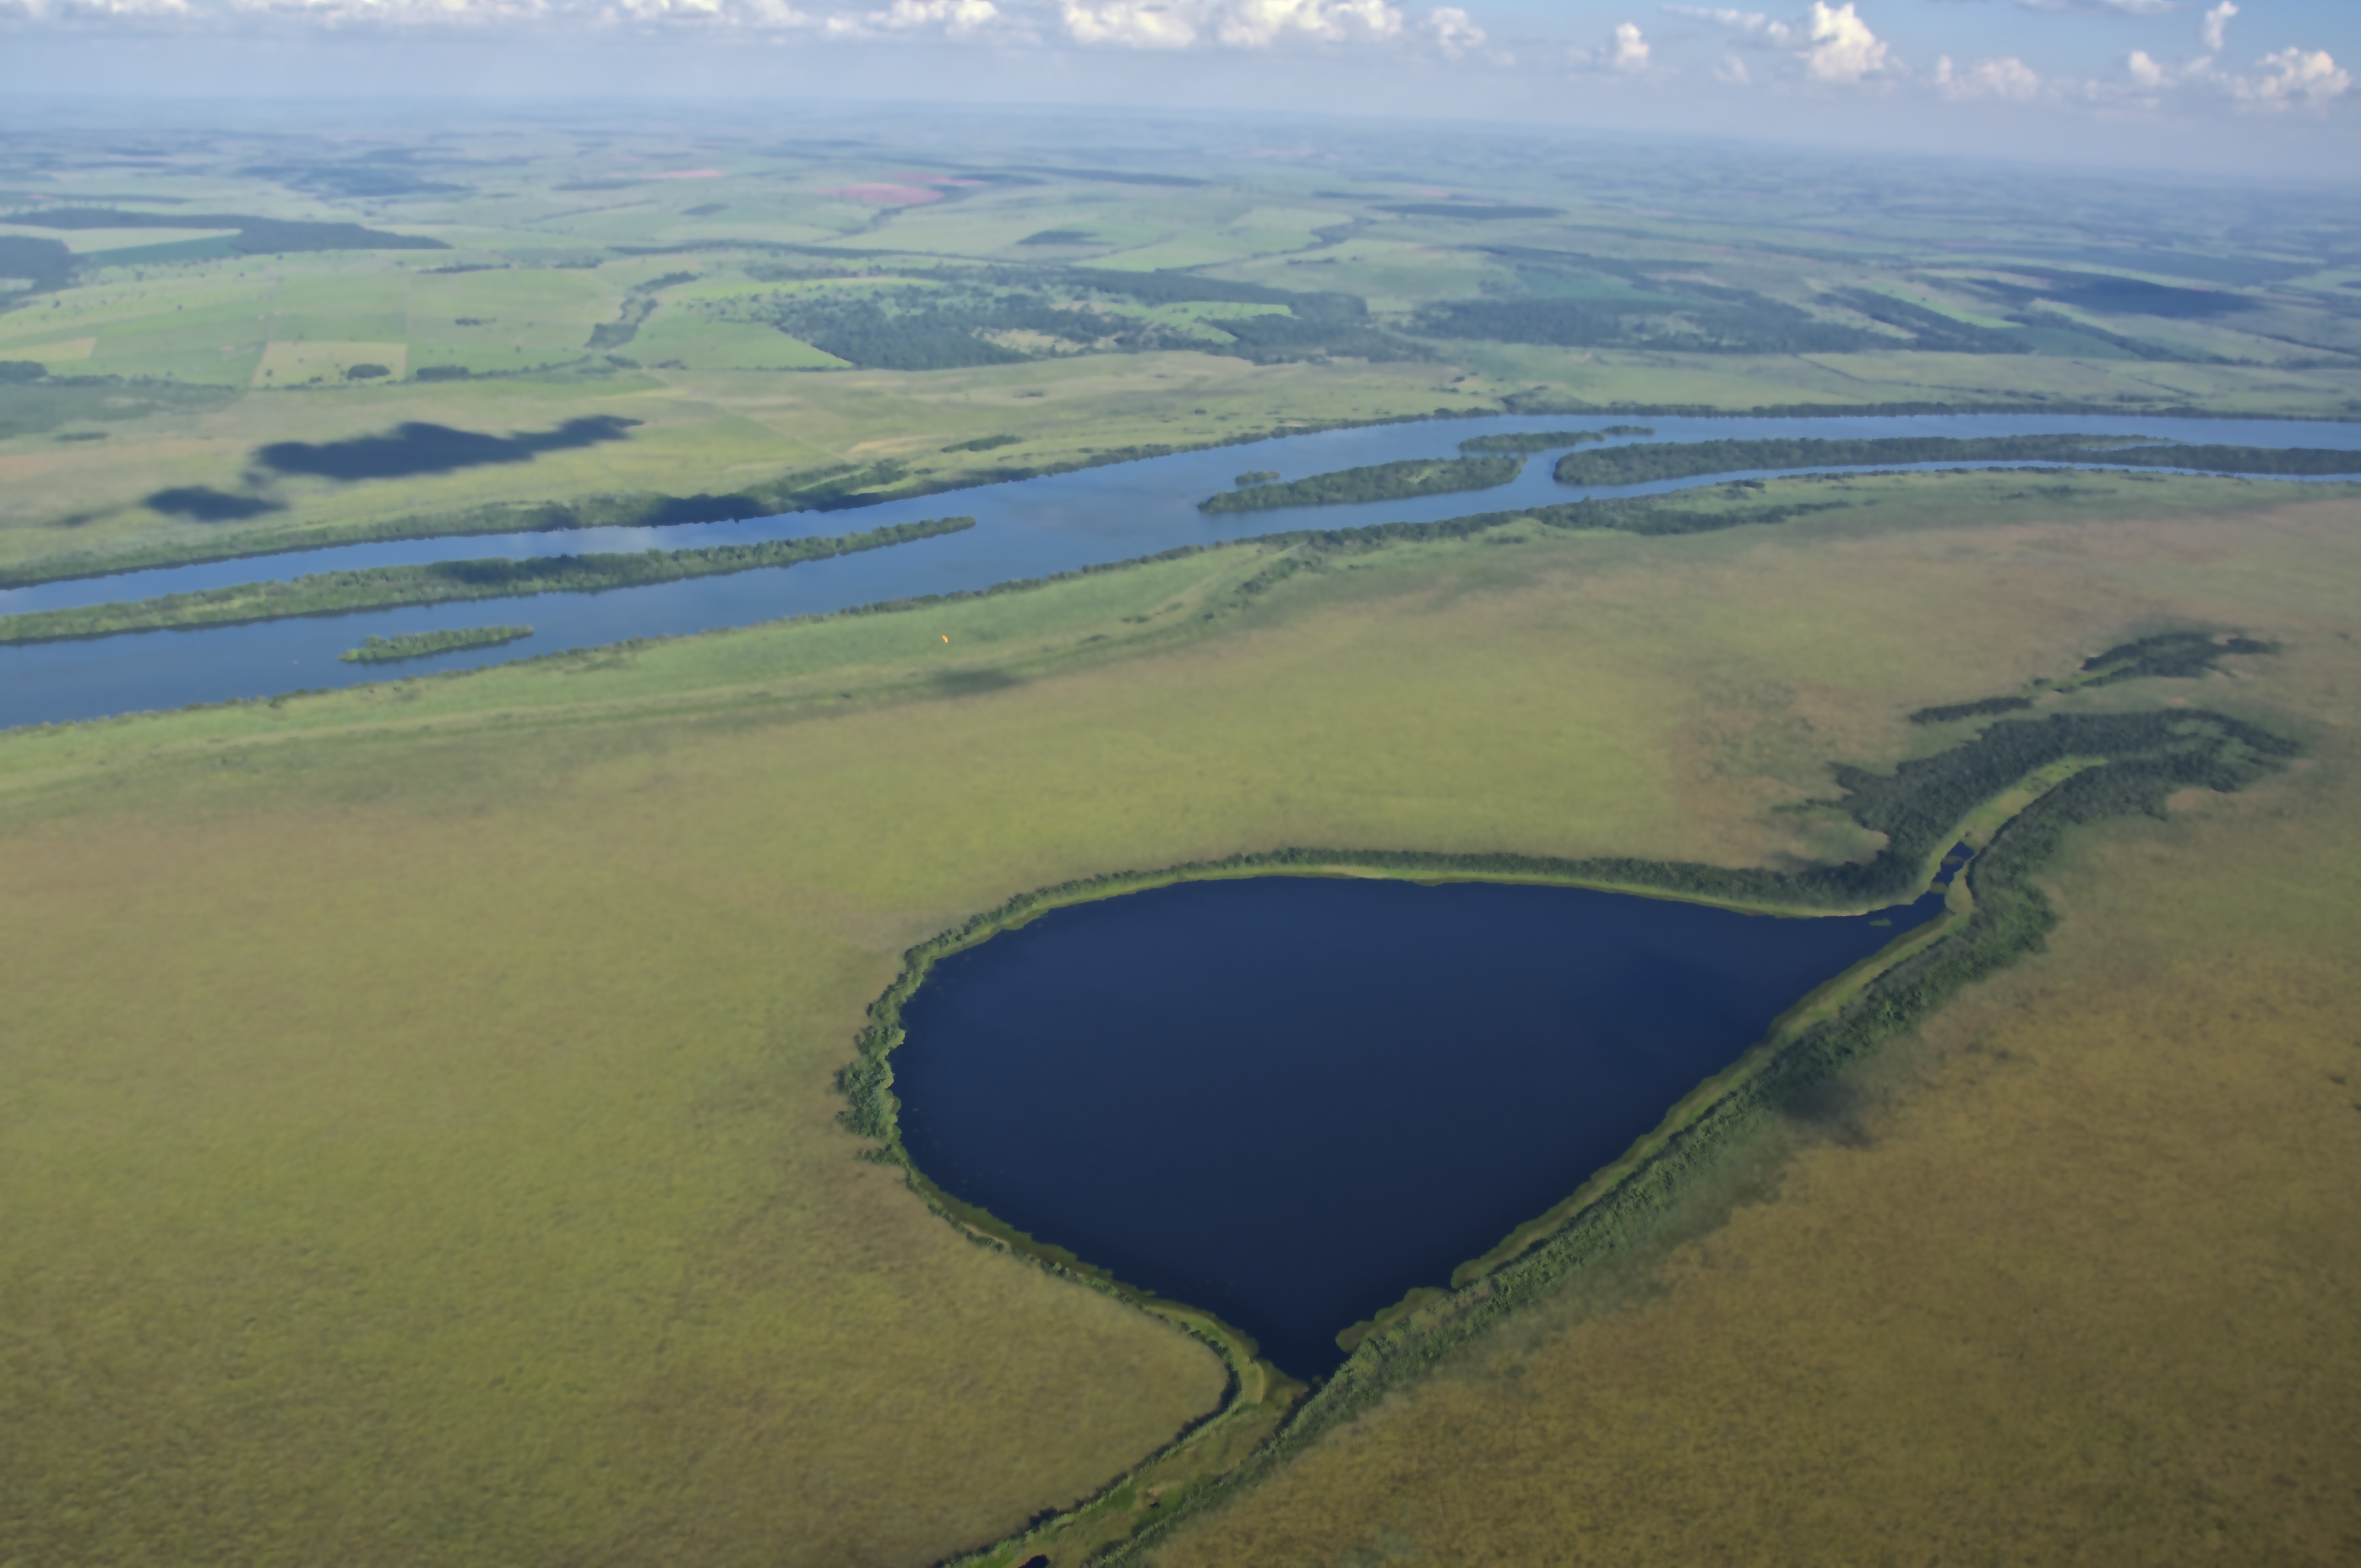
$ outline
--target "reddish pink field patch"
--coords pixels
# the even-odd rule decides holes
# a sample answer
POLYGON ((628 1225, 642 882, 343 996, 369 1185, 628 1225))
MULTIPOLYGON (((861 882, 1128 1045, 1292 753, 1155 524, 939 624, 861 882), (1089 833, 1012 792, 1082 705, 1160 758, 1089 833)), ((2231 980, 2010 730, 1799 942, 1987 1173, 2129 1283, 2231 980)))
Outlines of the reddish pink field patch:
POLYGON ((835 197, 864 204, 882 206, 917 205, 942 200, 942 193, 939 191, 915 185, 896 183, 863 183, 821 191, 818 194, 835 197))

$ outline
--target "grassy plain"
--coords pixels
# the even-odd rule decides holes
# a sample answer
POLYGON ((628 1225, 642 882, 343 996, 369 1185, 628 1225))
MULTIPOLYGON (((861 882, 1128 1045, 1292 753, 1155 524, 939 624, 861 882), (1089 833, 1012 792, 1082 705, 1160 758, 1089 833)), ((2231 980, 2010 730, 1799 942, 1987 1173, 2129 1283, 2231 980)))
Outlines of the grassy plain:
POLYGON ((958 1235, 836 1125, 832 1076, 907 944, 1016 892, 1078 876, 1300 842, 1765 861, 1863 847, 1817 799, 1832 759, 1892 760, 1944 743, 1911 710, 2025 686, 2132 634, 2191 622, 2283 640, 2289 652, 2202 683, 2129 682, 2054 700, 2102 708, 2185 696, 2297 728, 2315 756, 2285 782, 2092 845, 2059 878, 2068 923, 2054 953, 1977 995, 1847 1111, 1872 1146, 1802 1142, 1781 1203, 1743 1209, 1609 1313, 1536 1315, 1523 1376, 1472 1371, 1529 1340, 1506 1334, 1170 1551, 1174 1561, 1333 1559, 1411 1539, 1437 1560, 1488 1540, 1524 1553, 1620 1519, 1623 1544, 1782 1519, 1796 1465, 1850 1501, 1859 1541, 1905 1528, 1847 1456, 1913 1454, 1969 1544, 2016 1527, 1990 1500, 2036 1464, 2081 1465, 2086 1501, 2147 1496, 2111 1463, 2162 1454, 2210 1498, 2288 1497, 2287 1516, 2328 1530, 2350 1495, 2311 1491, 2355 1417, 2334 1308, 2353 1282, 2347 1092, 2312 1031, 2355 1000, 2333 954, 2354 759, 2344 732, 2361 503, 2280 484, 2141 477, 2045 488, 2011 475, 1777 484, 1866 503, 1767 527, 1656 540, 1509 525, 1477 540, 1335 555, 1258 595, 1237 592, 1276 547, 1246 544, 986 598, 712 635, 342 692, 0 737, 1 942, 13 957, 0 1162, 0 1557, 36 1562, 929 1563, 1105 1486, 1219 1398, 1220 1365, 1199 1343, 958 1235), (1610 1362, 1640 1394, 1573 1428, 1610 1362), (2138 902, 2147 888, 2205 894, 2237 919, 2138 902), (1973 1134, 1964 1154, 1906 1129, 1913 1115, 1973 1134), (1711 1311, 1651 1318, 1711 1287, 1711 1311))

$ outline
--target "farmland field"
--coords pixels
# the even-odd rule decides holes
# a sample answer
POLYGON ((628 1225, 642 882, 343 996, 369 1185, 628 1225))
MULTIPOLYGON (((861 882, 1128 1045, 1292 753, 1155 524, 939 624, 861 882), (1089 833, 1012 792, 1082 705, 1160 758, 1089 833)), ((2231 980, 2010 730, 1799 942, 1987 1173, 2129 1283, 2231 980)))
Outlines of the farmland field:
POLYGON ((331 148, 249 137, 185 137, 126 181, 101 153, 60 133, 18 138, 54 181, 88 164, 104 202, 0 192, 0 246, 20 246, 42 278, 1 302, 0 359, 47 374, 0 387, 0 564, 263 547, 274 539, 446 532, 487 505, 717 492, 889 456, 906 470, 881 490, 1142 445, 1195 445, 1286 426, 1487 408, 2075 405, 2319 416, 2361 409, 2361 314, 2336 284, 2344 230, 2290 198, 2221 192, 2178 203, 2058 176, 2052 203, 1960 173, 1938 192, 1880 188, 1867 171, 1787 172, 1741 159, 1651 188, 1648 158, 1515 157, 1477 137, 1429 148, 1431 172, 1466 188, 1440 203, 1384 168, 1391 148, 1347 142, 1316 168, 1193 154, 1118 171, 1060 165, 980 135, 961 160, 868 150, 708 126, 693 137, 655 125, 631 147, 554 126, 448 136, 415 147, 398 180, 331 148), (503 435, 598 417, 638 420, 630 440, 498 472, 420 473, 355 482, 252 478, 253 452, 274 440, 355 440, 416 421, 503 435), (2218 236, 2238 221, 2275 224, 2279 247, 2266 264, 2218 236), (1872 192, 1909 214, 1875 232, 1829 221, 1872 192), (945 447, 994 434, 1018 438, 993 466, 945 447), (2149 253, 2092 237, 2128 224, 2151 235, 2149 253), (154 384, 218 391, 210 400, 159 403, 154 384), (205 514, 172 503, 193 491, 240 503, 205 514), (1743 225, 1721 198, 1735 185, 1746 192, 1743 225))

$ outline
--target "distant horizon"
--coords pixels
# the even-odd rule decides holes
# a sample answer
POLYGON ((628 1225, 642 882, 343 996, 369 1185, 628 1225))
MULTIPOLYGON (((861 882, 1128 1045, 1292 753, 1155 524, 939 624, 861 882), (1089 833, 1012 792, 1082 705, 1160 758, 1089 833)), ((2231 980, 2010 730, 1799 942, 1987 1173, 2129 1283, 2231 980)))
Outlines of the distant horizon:
MULTIPOLYGON (((653 89, 623 96, 635 115, 661 115, 614 126, 616 134, 692 135, 697 115, 715 118, 711 135, 774 134, 794 122, 839 121, 883 151, 929 138, 915 126, 900 139, 874 121, 908 116, 1005 122, 1034 115, 1051 122, 1104 120, 1191 128, 1226 126, 1235 133, 1297 126, 1331 129, 1360 139, 1373 131, 1494 142, 1524 135, 1570 148, 1587 143, 1693 149, 1705 156, 1801 157, 1873 169, 1919 164, 1965 170, 2026 170, 2054 178, 2095 177, 2201 181, 2208 190, 2232 191, 2258 185, 2290 191, 2346 188, 2361 182, 2361 167, 2344 156, 2254 168, 2233 148, 2217 146, 2211 159, 2192 163, 2150 137, 2115 142, 1970 148, 1900 138, 1867 145, 1811 120, 1757 130, 1535 118, 1439 110, 1411 119, 1324 104, 1271 105, 1246 114, 1222 105, 982 98, 947 102, 854 91, 774 103, 751 90, 732 94, 653 89)), ((357 137, 415 132, 418 118, 463 115, 477 128, 506 123, 580 126, 618 112, 613 89, 584 90, 580 95, 502 96, 462 90, 395 93, 236 93, 193 86, 182 92, 126 90, 119 95, 11 91, 0 102, 0 129, 18 134, 114 127, 273 135, 324 132, 357 137)), ((1082 164, 1097 158, 1202 158, 1211 149, 1198 146, 1163 148, 1087 144, 1038 149, 1082 164)))
POLYGON ((2360 104, 2348 66, 2361 55, 2361 8, 2312 0, 1818 0, 1763 11, 1620 0, 1479 0, 1465 6, 1336 0, 900 0, 875 9, 768 0, 0 0, 0 119, 224 102, 257 105, 429 101, 535 109, 555 103, 740 104, 775 99, 795 113, 899 106, 1381 118, 1397 126, 1470 123, 1600 134, 1730 137, 1769 148, 1995 158, 2043 164, 2349 184, 2360 104))

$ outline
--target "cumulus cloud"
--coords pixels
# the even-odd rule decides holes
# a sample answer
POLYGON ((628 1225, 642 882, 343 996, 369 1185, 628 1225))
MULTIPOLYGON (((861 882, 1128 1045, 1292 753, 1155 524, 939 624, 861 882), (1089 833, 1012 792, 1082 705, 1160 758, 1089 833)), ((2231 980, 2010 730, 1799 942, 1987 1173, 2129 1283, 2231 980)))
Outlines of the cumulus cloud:
POLYGON ((1488 39, 1486 30, 1475 24, 1465 8, 1445 5, 1430 11, 1422 26, 1433 37, 1438 49, 1446 56, 1455 59, 1482 47, 1488 39))
MULTIPOLYGON (((1060 18, 1068 38, 1076 43, 1138 49, 1186 49, 1206 39, 1231 48, 1263 49, 1291 41, 1329 42, 1382 40, 1396 38, 1403 29, 1402 13, 1385 0, 1060 0, 1060 18)), ((1458 8, 1451 8, 1460 27, 1481 41, 1482 35, 1458 8)))
POLYGON ((1795 22, 1774 19, 1764 13, 1675 5, 1664 7, 1669 13, 1711 23, 1759 47, 1778 50, 1794 58, 1808 79, 1825 83, 1852 85, 1895 68, 1888 45, 1859 16, 1854 0, 1832 6, 1824 0, 1814 0, 1808 11, 1795 22))
MULTIPOLYGON (((956 38, 971 36, 1000 20, 1000 12, 992 0, 895 0, 885 9, 830 16, 824 23, 825 32, 837 37, 863 37, 885 35, 939 34, 956 38)), ((661 0, 671 5, 681 0, 661 0)))
POLYGON ((2201 39, 2207 53, 2218 53, 2224 46, 2226 29, 2229 20, 2239 14, 2239 7, 2230 0, 2223 1, 2203 14, 2201 23, 2201 39))
POLYGON ((1612 70, 1628 74, 1643 72, 1650 64, 1651 48, 1639 27, 1625 21, 1616 27, 1614 48, 1609 62, 1612 70))
POLYGON ((2184 8, 2185 0, 2017 0, 2024 8, 2046 13, 2091 12, 2135 16, 2152 16, 2169 14, 2184 8))
MULTIPOLYGON (((2132 50, 2125 64, 2135 95, 2158 105, 2171 96, 2213 97, 2249 113, 2279 114, 2300 111, 2319 112, 2351 90, 2354 79, 2326 50, 2287 48, 2257 59, 2251 71, 2241 72, 2218 69, 2215 59, 2225 45, 2228 22, 2240 13, 2233 0, 2223 0, 2202 16, 2199 37, 2209 52, 2177 65, 2162 63, 2143 50, 2132 50)), ((2094 96, 2104 96, 2104 89, 2095 86, 2094 96)))
POLYGON ((2044 90, 2042 78, 2015 56, 1982 60, 1963 70, 1956 68, 1949 56, 1940 58, 1936 74, 1936 84, 1944 96, 1956 102, 1987 98, 2026 103, 2041 95, 2044 90))
POLYGON ((1089 5, 1074 0, 1063 0, 1060 19, 1069 37, 1078 43, 1139 49, 1185 49, 1197 40, 1196 28, 1177 6, 1156 0, 1112 0, 1105 4, 1089 5))
POLYGON ((1220 13, 1214 32, 1221 42, 1235 47, 1266 48, 1283 39, 1297 38, 1338 41, 1353 38, 1389 38, 1399 34, 1403 25, 1400 12, 1384 0, 1229 0, 1215 9, 1220 13))
MULTIPOLYGON (((2327 51, 2290 47, 2259 58, 2247 72, 2219 69, 2215 59, 2225 46, 2228 23, 2240 13, 2233 0, 2223 0, 2202 15, 2199 35, 2207 53, 2177 65, 2166 64, 2142 50, 2133 50, 2125 62, 2133 95, 2158 105, 2173 97, 2211 97, 2252 113, 2320 112, 2352 90, 2353 78, 2327 51)), ((2093 83, 2093 96, 2107 96, 2107 89, 2093 83)))
POLYGON ((2246 107, 2272 113, 2300 108, 2319 110, 2351 89, 2353 78, 2324 50, 2305 50, 2291 47, 2263 57, 2257 63, 2260 70, 2248 75, 2230 75, 2224 79, 2234 98, 2246 107))
POLYGON ((1583 71, 1602 72, 1631 76, 1651 75, 1653 49, 1639 26, 1626 21, 1615 27, 1609 41, 1596 49, 1577 47, 1567 49, 1565 57, 1569 69, 1583 71))

